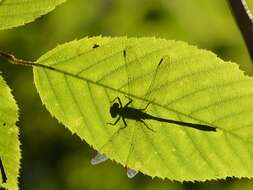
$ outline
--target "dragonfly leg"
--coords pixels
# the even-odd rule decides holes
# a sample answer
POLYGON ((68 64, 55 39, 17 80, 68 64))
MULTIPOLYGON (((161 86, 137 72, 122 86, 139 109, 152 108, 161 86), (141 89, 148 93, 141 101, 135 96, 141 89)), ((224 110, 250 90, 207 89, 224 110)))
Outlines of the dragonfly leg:
POLYGON ((123 122, 126 128, 127 124, 124 117, 122 117, 123 122))
POLYGON ((125 97, 129 99, 129 102, 123 107, 125 107, 131 104, 133 101, 132 99, 126 96, 125 97))
POLYGON ((115 126, 118 122, 120 120, 121 116, 120 115, 114 123, 107 123, 107 124, 115 126))
POLYGON ((150 102, 143 108, 139 110, 144 111, 147 109, 151 102, 150 102))
POLYGON ((119 97, 117 97, 115 98, 111 101, 111 103, 117 100, 118 100, 119 103, 122 108, 122 103, 119 97))
POLYGON ((144 127, 148 127, 146 128, 150 130, 150 131, 154 132, 156 131, 152 129, 145 123, 146 122, 142 120, 138 120, 141 122, 146 126, 144 127))
POLYGON ((121 126, 119 130, 122 130, 126 128, 128 126, 123 126, 122 128, 121 126))
POLYGON ((122 130, 126 128, 127 126, 127 124, 124 117, 122 117, 123 123, 124 123, 124 127, 121 127, 120 130, 122 130))
POLYGON ((156 132, 148 126, 143 120, 138 120, 141 122, 145 125, 145 127, 153 132, 156 132))

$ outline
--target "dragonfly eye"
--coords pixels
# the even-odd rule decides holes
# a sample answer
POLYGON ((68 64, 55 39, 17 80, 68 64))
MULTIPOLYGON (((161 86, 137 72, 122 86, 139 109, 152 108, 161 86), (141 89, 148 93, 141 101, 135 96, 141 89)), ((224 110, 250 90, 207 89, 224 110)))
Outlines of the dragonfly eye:
POLYGON ((114 103, 111 107, 110 109, 110 113, 113 118, 115 118, 116 117, 118 113, 119 105, 118 103, 114 103))

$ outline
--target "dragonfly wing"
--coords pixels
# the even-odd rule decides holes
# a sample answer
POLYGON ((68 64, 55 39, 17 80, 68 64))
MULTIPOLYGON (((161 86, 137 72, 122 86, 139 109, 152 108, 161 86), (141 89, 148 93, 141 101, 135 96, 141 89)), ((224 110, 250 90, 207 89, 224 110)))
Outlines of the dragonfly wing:
MULTIPOLYGON (((155 99, 158 94, 157 90, 161 87, 162 82, 167 78, 168 73, 163 71, 167 71, 166 67, 168 67, 170 62, 168 56, 161 54, 161 56, 157 56, 153 57, 154 52, 147 53, 143 53, 140 48, 136 47, 135 49, 128 47, 123 50, 123 55, 125 64, 125 68, 127 75, 128 80, 127 84, 123 85, 120 89, 125 89, 127 86, 127 92, 130 96, 132 95, 134 106, 136 108, 144 108, 148 103, 152 103, 155 99), (147 63, 152 59, 152 63, 147 63), (134 98, 138 96, 140 98, 134 98)), ((159 93, 159 97, 161 96, 159 93)))
POLYGON ((103 154, 98 153, 95 157, 91 159, 90 163, 93 165, 97 165, 107 160, 108 158, 103 154))
MULTIPOLYGON (((151 65, 146 63, 149 59, 148 55, 142 53, 141 48, 137 48, 133 49, 132 47, 126 47, 123 51, 124 62, 125 66, 125 70, 128 79, 127 82, 121 89, 126 89, 129 97, 133 99, 133 104, 129 105, 135 108, 142 108, 149 103, 151 103, 152 96, 153 94, 151 93, 160 80, 159 76, 160 77, 165 76, 162 73, 162 68, 165 65, 162 65, 163 57, 157 58, 157 63, 151 64, 152 66, 147 67, 146 65, 151 65), (135 98, 136 97, 143 97, 142 100, 135 98)), ((131 155, 135 147, 137 142, 136 138, 138 129, 134 125, 133 131, 130 137, 130 144, 128 153, 126 159, 126 166, 130 165, 131 159, 131 155)), ((134 177, 138 172, 132 169, 128 168, 127 172, 127 176, 130 178, 134 177)), ((127 122, 131 122, 129 119, 127 122)))
POLYGON ((135 170, 130 168, 127 168, 127 174, 128 178, 132 178, 136 176, 138 173, 139 172, 135 170))

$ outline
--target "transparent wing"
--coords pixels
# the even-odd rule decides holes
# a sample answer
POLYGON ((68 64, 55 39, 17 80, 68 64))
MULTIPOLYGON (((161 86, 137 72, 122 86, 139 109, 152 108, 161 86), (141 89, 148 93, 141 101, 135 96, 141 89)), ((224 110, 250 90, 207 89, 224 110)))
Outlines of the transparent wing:
POLYGON ((138 173, 139 172, 135 170, 130 168, 127 168, 127 174, 128 178, 132 178, 136 176, 138 173))
POLYGON ((101 163, 107 160, 108 158, 103 154, 97 153, 97 155, 93 158, 92 158, 90 162, 92 165, 96 165, 101 163))
MULTIPOLYGON (((125 63, 125 68, 128 78, 127 84, 121 87, 121 89, 127 89, 128 97, 133 99, 133 103, 129 106, 137 109, 141 109, 151 102, 152 96, 153 94, 151 93, 154 88, 158 83, 159 77, 163 77, 161 68, 161 64, 164 58, 158 59, 157 63, 151 64, 144 64, 149 60, 145 58, 147 57, 144 53, 142 56, 142 51, 137 48, 134 49, 130 47, 126 47, 123 51, 123 55, 125 63), (139 97, 143 97, 141 101, 139 97)), ((132 179, 139 171, 128 167, 131 161, 131 156, 134 150, 134 146, 138 143, 137 138, 138 129, 139 125, 143 125, 142 123, 127 119, 127 122, 131 128, 129 146, 128 153, 126 158, 127 176, 132 179)))
POLYGON ((143 54, 140 48, 136 48, 134 49, 130 47, 126 47, 123 51, 126 72, 128 76, 128 82, 123 85, 118 89, 122 90, 127 88, 128 92, 128 96, 134 100, 132 106, 132 107, 137 108, 142 108, 146 104, 151 102, 155 100, 155 93, 153 93, 154 89, 159 88, 159 84, 166 78, 165 72, 163 72, 164 68, 168 66, 168 61, 164 62, 165 56, 156 56, 154 60, 154 58, 150 59, 151 54, 143 54), (152 64, 146 63, 152 60, 152 64))
MULTIPOLYGON (((150 60, 148 56, 142 52, 140 47, 136 47, 126 46, 122 45, 122 65, 124 69, 124 73, 127 79, 125 83, 118 90, 124 91, 127 97, 121 94, 110 95, 109 99, 113 99, 118 96, 121 99, 123 106, 129 101, 128 97, 129 98, 133 99, 133 103, 128 106, 138 109, 145 107, 145 105, 151 102, 154 98, 155 94, 152 93, 152 91, 159 82, 164 75, 162 73, 162 64, 163 56, 155 57, 156 61, 152 64, 145 64, 150 60)), ((138 123, 134 120, 126 119, 127 127, 122 130, 121 129, 125 126, 121 119, 114 127, 118 128, 109 139, 99 150, 99 152, 104 152, 105 149, 114 149, 114 146, 117 146, 117 142, 124 136, 124 145, 118 151, 125 150, 128 152, 124 153, 125 157, 125 165, 128 169, 127 175, 134 177, 138 172, 138 171, 129 167, 131 160, 131 156, 134 151, 134 147, 136 146, 138 135, 138 128, 143 125, 145 129, 145 126, 139 122, 138 123)), ((105 158, 103 154, 99 154, 92 159, 92 164, 97 164, 102 162, 105 158)))
MULTIPOLYGON (((135 89, 133 84, 132 86, 133 81, 135 80, 136 76, 137 73, 135 68, 136 68, 135 64, 137 63, 133 60, 135 60, 135 56, 131 57, 131 47, 129 48, 125 47, 127 48, 123 49, 123 56, 124 60, 125 68, 128 78, 127 84, 127 88, 128 98, 133 98, 131 95, 135 93, 135 89)), ((129 143, 129 147, 126 159, 127 175, 130 178, 132 178, 139 172, 135 170, 128 167, 129 159, 134 147, 136 136, 135 138, 136 132, 136 126, 134 127, 132 127, 130 140, 129 143)), ((126 122, 130 122, 132 121, 128 121, 126 122)))

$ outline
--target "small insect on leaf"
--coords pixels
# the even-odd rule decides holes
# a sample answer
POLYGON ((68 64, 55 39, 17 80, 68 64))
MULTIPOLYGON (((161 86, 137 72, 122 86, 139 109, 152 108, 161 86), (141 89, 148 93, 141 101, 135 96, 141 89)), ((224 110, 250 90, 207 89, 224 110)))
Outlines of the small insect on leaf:
POLYGON ((93 165, 97 165, 107 160, 108 159, 105 155, 98 153, 95 157, 91 159, 90 163, 93 165))
POLYGON ((98 44, 94 44, 92 48, 94 49, 100 47, 98 44))

